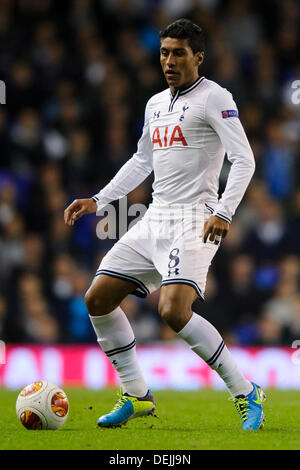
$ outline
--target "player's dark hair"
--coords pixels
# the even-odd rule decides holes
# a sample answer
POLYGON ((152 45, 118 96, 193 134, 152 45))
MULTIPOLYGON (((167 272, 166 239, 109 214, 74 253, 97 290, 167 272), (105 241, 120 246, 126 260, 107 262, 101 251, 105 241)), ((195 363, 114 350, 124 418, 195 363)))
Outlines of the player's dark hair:
POLYGON ((187 39, 188 43, 192 50, 194 54, 200 51, 200 52, 204 51, 204 33, 201 27, 189 20, 184 18, 181 18, 168 25, 164 30, 160 31, 159 36, 160 40, 168 37, 172 38, 183 39, 187 39))

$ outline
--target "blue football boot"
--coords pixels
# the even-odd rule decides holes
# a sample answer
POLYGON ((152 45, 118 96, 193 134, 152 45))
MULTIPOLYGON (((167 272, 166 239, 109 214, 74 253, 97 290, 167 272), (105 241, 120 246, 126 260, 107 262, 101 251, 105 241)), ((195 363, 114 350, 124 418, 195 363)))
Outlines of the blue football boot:
POLYGON ((240 395, 230 399, 234 401, 235 406, 239 414, 242 424, 244 430, 257 430, 262 428, 265 422, 263 408, 262 404, 266 397, 261 387, 260 387, 253 382, 251 382, 253 386, 253 390, 247 395, 240 395))
POLYGON ((98 426, 103 427, 108 427, 112 428, 121 426, 131 419, 142 416, 152 414, 155 408, 155 401, 149 389, 147 393, 144 397, 139 398, 131 396, 127 394, 118 394, 119 398, 116 403, 111 412, 107 414, 100 417, 97 422, 98 426))

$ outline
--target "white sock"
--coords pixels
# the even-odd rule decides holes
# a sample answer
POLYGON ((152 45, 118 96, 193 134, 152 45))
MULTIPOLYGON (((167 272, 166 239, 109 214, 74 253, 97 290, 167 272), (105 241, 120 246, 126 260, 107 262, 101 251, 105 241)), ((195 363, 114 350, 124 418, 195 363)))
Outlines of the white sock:
POLYGON ((213 369, 217 372, 224 381, 231 395, 234 397, 238 395, 247 395, 252 391, 253 387, 251 383, 247 380, 238 368, 236 363, 226 346, 221 336, 213 325, 205 319, 194 312, 191 318, 182 330, 177 334, 188 343, 193 351, 203 359, 213 369))
POLYGON ((136 342, 132 328, 125 314, 120 307, 108 314, 101 316, 90 316, 97 338, 98 343, 103 350, 118 373, 120 380, 123 392, 138 397, 142 397, 146 395, 148 389, 144 381, 136 355, 136 342))

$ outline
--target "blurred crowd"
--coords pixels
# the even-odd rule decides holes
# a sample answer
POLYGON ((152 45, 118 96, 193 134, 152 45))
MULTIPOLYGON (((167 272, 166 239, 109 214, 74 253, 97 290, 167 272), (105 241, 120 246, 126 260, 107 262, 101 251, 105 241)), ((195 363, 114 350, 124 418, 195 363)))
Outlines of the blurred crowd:
MULTIPOLYGON (((214 323, 229 344, 246 345, 289 345, 300 336, 300 107, 293 98, 292 82, 300 78, 299 30, 300 4, 293 0, 236 1, 204 0, 0 0, 0 79, 6 83, 6 104, 0 107, 0 338, 12 342, 52 343, 57 342, 93 343, 95 339, 84 302, 84 295, 103 256, 113 244, 112 240, 100 241, 96 235, 97 216, 85 216, 71 229, 64 224, 63 211, 74 198, 91 196, 100 190, 134 152, 142 129, 145 103, 155 93, 167 87, 160 69, 158 31, 174 20, 181 17, 190 18, 204 28, 206 35, 206 57, 200 73, 224 86, 232 93, 239 108, 241 119, 256 158, 256 173, 234 218, 228 235, 217 253, 208 277, 205 303, 196 302, 193 309, 214 323)), ((122 305, 130 320, 139 343, 176 340, 176 335, 161 321, 157 312, 158 291, 143 300, 130 295, 122 305)), ((128 196, 128 204, 151 202, 151 177, 128 196)), ((224 189, 230 165, 225 161, 221 176, 220 192, 224 189)))

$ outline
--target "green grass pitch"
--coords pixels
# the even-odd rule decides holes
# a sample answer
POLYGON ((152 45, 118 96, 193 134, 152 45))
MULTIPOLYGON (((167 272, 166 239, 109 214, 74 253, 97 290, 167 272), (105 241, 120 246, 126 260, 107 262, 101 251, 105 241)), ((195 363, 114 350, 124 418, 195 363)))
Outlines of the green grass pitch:
POLYGON ((7 450, 153 450, 252 450, 300 450, 300 415, 299 410, 300 392, 292 391, 266 390, 267 398, 264 406, 266 418, 265 426, 262 431, 243 431, 236 411, 232 402, 227 399, 229 395, 224 391, 215 391, 204 389, 197 392, 156 391, 154 395, 157 403, 157 417, 144 417, 129 421, 123 428, 109 429, 97 429, 96 422, 98 417, 111 409, 116 399, 116 390, 112 389, 96 391, 76 388, 64 388, 70 400, 70 411, 68 419, 64 426, 56 431, 28 431, 18 422, 15 412, 15 403, 18 393, 0 389, 0 450, 7 450))

